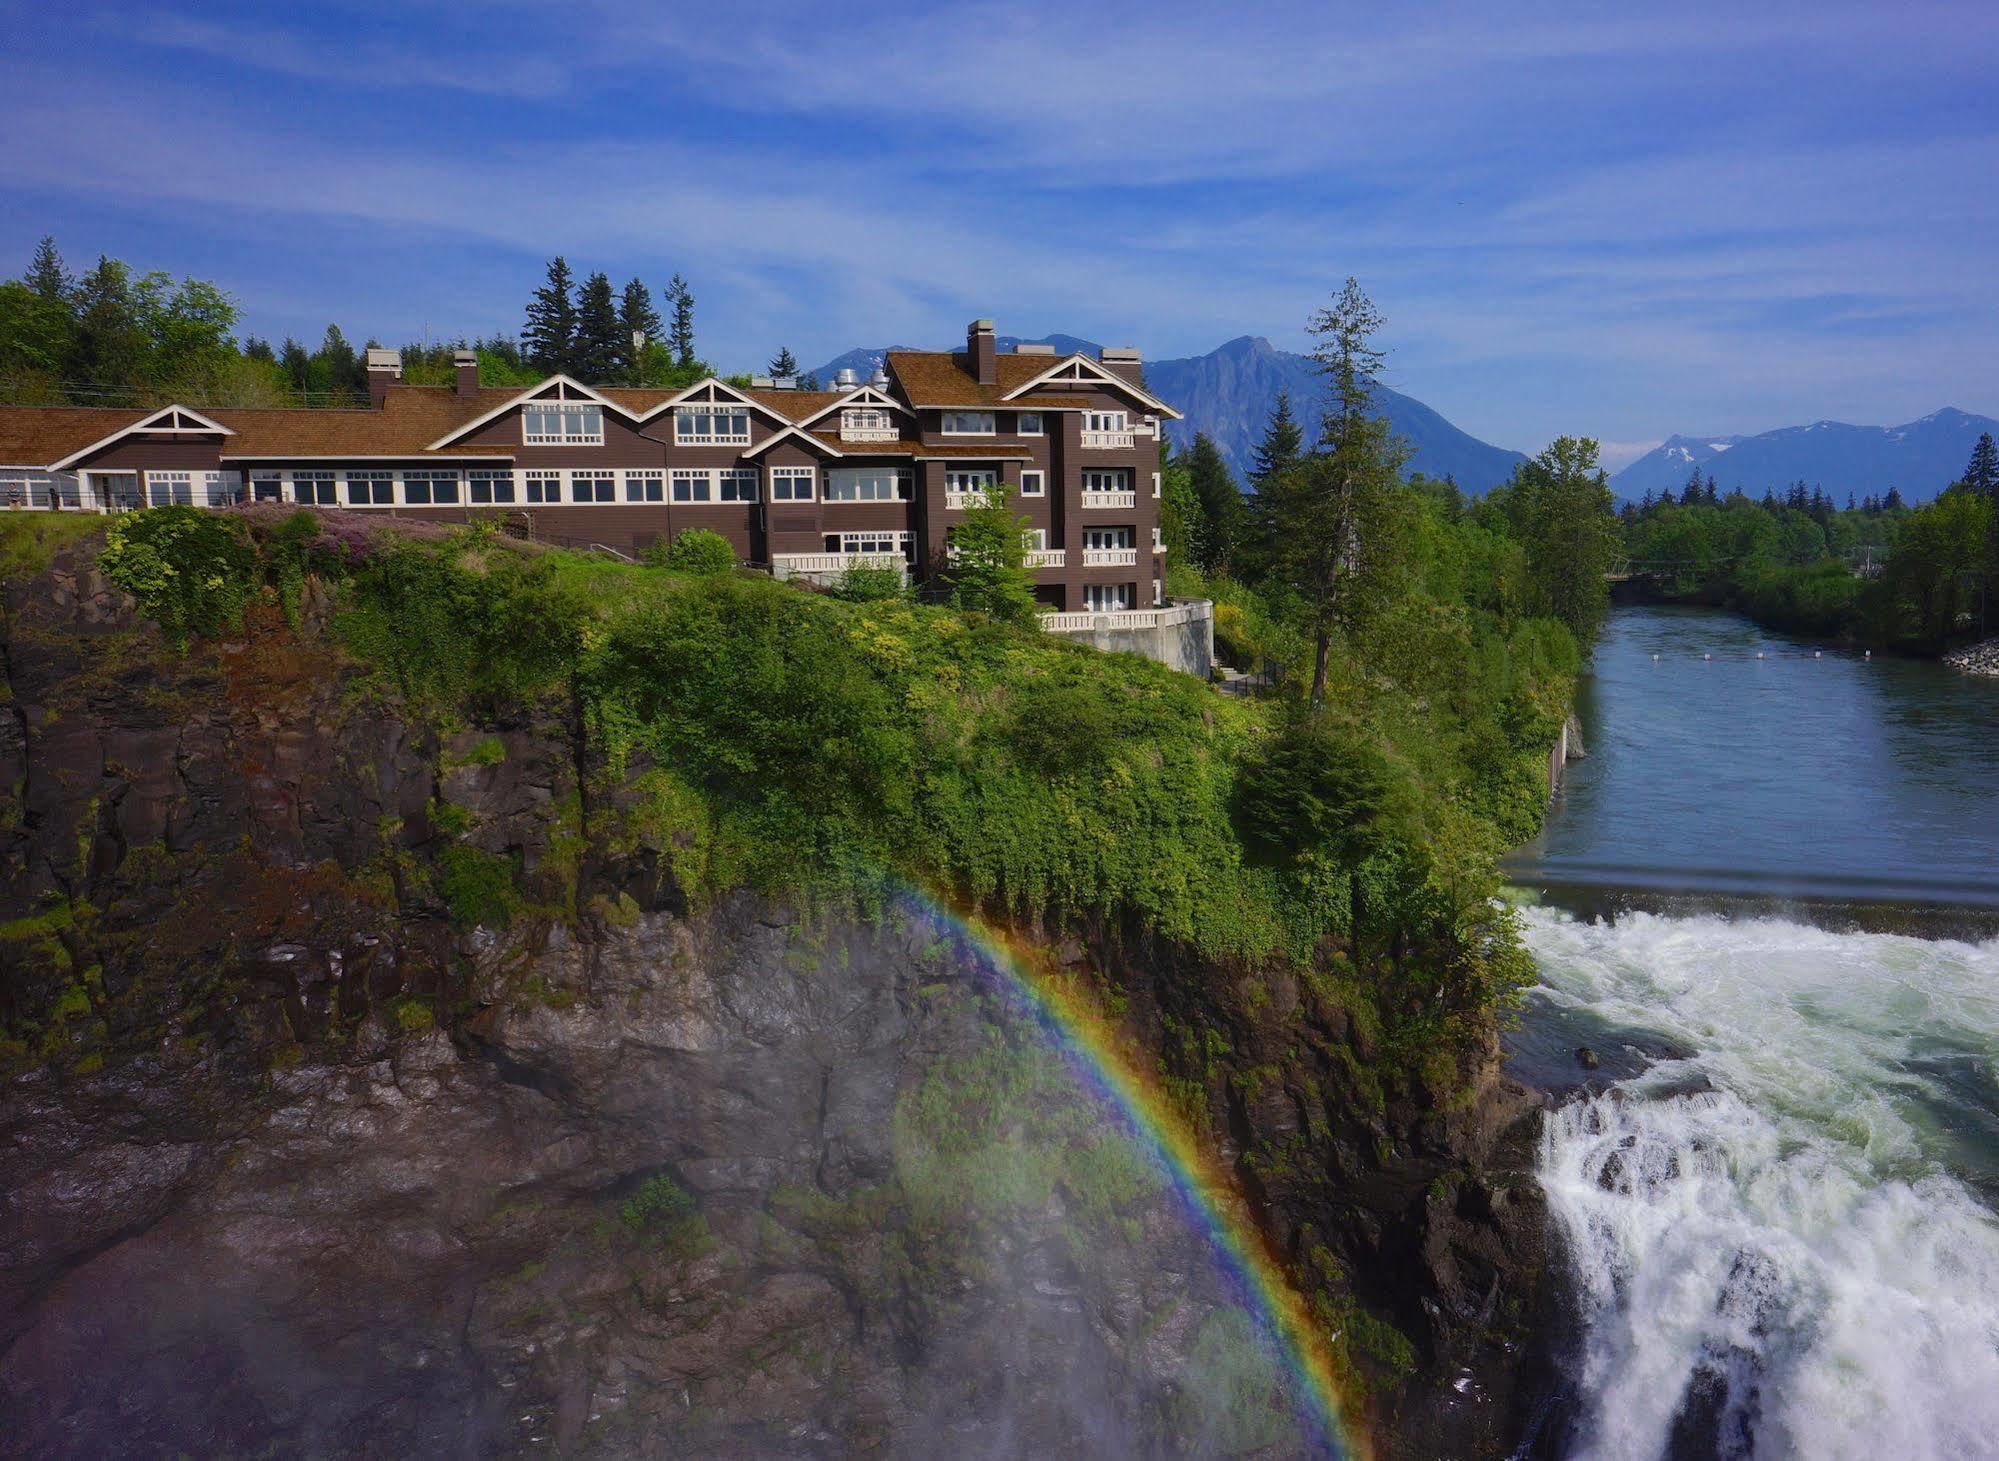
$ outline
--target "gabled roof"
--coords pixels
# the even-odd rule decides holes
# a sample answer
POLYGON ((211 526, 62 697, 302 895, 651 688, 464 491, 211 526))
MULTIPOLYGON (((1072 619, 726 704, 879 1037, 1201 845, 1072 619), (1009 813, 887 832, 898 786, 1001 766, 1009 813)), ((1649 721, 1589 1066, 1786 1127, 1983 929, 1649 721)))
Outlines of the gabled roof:
POLYGON ((740 453, 744 457, 753 457, 789 438, 794 438, 826 452, 835 457, 840 457, 846 454, 833 443, 822 436, 806 432, 796 425, 788 425, 756 444, 745 449, 740 453))
POLYGON ((792 418, 751 393, 741 390, 713 375, 696 382, 682 391, 669 396, 641 414, 637 419, 642 423, 661 415, 669 409, 684 404, 717 404, 732 402, 749 406, 780 422, 789 423, 792 418))
POLYGON ((170 404, 115 429, 101 438, 78 447, 50 463, 51 470, 62 470, 81 458, 104 448, 123 438, 136 435, 218 434, 228 436, 236 434, 227 427, 205 415, 178 404, 170 404))
POLYGON ((870 385, 864 385, 845 393, 836 392, 824 393, 832 398, 809 414, 794 417, 800 425, 807 426, 835 410, 851 406, 891 409, 905 416, 913 414, 902 403, 889 394, 870 385))
POLYGON ((1031 401, 1017 400, 1023 391, 1047 384, 1063 384, 1057 373, 1079 361, 1087 368, 1074 383, 1078 386, 1116 391, 1158 413, 1178 420, 1180 413, 1080 353, 1059 360, 1039 355, 999 354, 995 361, 995 384, 983 385, 975 378, 967 352, 889 351, 884 361, 911 403, 920 408, 963 408, 986 409, 1008 406, 1083 409, 1095 404, 1087 397, 1040 396, 1031 401))
POLYGON ((0 407, 0 465, 46 469, 50 463, 70 456, 98 441, 106 440, 150 414, 146 409, 54 406, 50 407, 0 407))
POLYGON ((513 395, 489 411, 455 427, 437 440, 428 444, 425 450, 438 450, 519 406, 549 399, 586 400, 612 410, 636 424, 644 418, 597 391, 563 374, 556 374, 513 395))

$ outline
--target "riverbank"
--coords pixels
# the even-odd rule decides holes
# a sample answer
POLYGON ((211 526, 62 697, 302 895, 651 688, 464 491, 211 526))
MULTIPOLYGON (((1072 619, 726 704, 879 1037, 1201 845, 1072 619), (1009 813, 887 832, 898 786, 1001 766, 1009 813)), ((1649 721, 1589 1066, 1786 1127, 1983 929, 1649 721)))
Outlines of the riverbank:
POLYGON ((1949 667, 1969 674, 1999 678, 1999 637, 1994 637, 1942 656, 1942 662, 1949 667))

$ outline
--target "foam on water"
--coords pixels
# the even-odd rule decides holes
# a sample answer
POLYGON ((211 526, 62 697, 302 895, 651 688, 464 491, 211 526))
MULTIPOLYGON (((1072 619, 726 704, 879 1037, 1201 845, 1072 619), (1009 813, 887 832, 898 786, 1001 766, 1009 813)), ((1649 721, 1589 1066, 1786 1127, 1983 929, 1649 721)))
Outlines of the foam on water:
POLYGON ((1791 922, 1630 915, 1611 925, 1535 911, 1526 930, 1545 984, 1535 997, 1614 1029, 1649 1033, 1691 1053, 1551 1113, 1544 1131, 1539 1172, 1572 1260, 1583 1306, 1583 1407, 1576 1453, 1604 1457, 1683 1455, 1918 1458, 1999 1455, 1999 1220, 1977 1194, 1999 1189, 1991 1096, 1999 1066, 1999 942, 1979 945, 1827 931, 1791 922))

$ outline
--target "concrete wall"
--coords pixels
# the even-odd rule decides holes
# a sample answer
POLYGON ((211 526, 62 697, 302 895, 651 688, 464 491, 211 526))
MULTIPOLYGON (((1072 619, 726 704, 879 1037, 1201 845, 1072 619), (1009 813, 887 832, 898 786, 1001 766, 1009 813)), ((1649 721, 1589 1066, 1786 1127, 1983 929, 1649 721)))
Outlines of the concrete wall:
POLYGON ((1115 627, 1119 619, 1130 619, 1131 615, 1109 614, 1095 616, 1097 623, 1088 629, 1051 631, 1106 652, 1131 652, 1205 680, 1210 677, 1214 664, 1212 603, 1208 601, 1190 601, 1173 605, 1157 614, 1155 625, 1148 627, 1115 627))

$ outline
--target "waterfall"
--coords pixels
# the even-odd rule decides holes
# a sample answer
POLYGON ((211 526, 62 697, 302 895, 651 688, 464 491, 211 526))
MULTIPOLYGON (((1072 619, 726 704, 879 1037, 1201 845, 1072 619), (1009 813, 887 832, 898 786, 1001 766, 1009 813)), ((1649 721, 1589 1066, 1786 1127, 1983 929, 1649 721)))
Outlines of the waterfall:
POLYGON ((1535 912, 1527 929, 1545 984, 1532 996, 1540 1014, 1592 1032, 1610 1070, 1623 1043, 1668 1054, 1597 1094, 1582 1094, 1548 1115, 1539 1170, 1581 1303, 1580 1406, 1570 1452, 1589 1457, 1961 1457, 1999 1454, 1999 1006, 1999 947, 1825 930, 1787 921, 1628 916, 1611 925, 1535 912))

